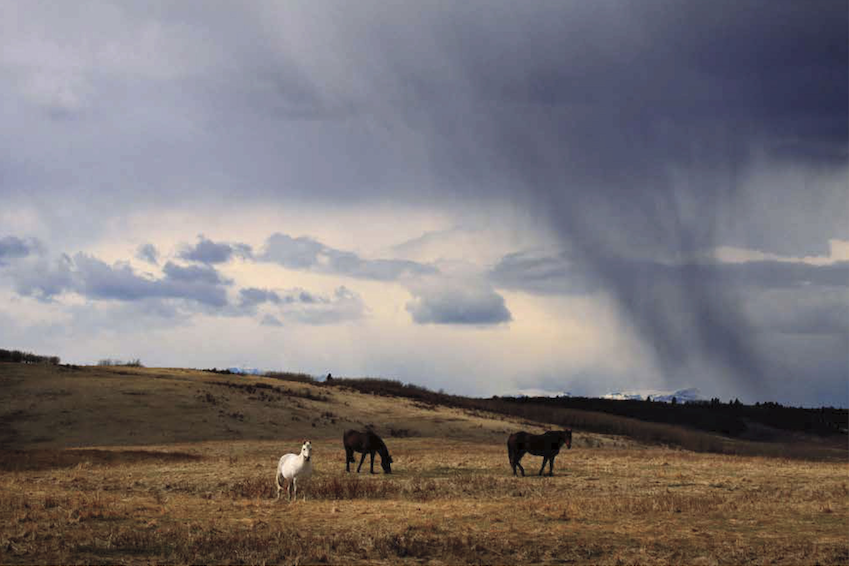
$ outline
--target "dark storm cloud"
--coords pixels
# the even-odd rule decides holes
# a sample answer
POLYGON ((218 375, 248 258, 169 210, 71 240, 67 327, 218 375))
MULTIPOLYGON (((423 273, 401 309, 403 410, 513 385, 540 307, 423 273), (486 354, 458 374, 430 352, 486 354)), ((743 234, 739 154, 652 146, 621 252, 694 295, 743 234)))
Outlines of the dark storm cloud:
MULTIPOLYGON (((756 334, 781 333, 797 335, 795 347, 804 348, 804 336, 825 335, 846 335, 849 331, 849 315, 846 298, 849 287, 849 261, 822 265, 785 261, 753 261, 734 263, 707 261, 680 264, 614 259, 601 266, 601 277, 591 275, 574 264, 567 253, 555 255, 525 253, 507 254, 488 274, 495 287, 518 290, 538 294, 582 294, 588 292, 609 290, 608 280, 619 281, 633 291, 619 293, 620 305, 650 333, 664 370, 672 373, 692 360, 693 352, 715 351, 717 358, 714 362, 729 371, 747 370, 751 379, 762 373, 779 376, 773 356, 755 357, 756 334), (747 341, 741 344, 730 341, 740 337, 747 341)), ((835 360, 834 366, 847 371, 846 364, 835 360)), ((832 381, 838 377, 822 375, 832 381)))
POLYGON ((257 258, 262 261, 272 262, 291 269, 308 270, 357 278, 384 281, 393 281, 405 276, 416 276, 436 273, 437 269, 431 266, 407 260, 385 259, 370 260, 361 258, 354 253, 331 248, 312 238, 304 236, 296 238, 277 232, 267 239, 264 252, 257 258))
POLYGON ((138 247, 136 254, 136 258, 140 259, 149 263, 156 265, 158 264, 159 256, 159 252, 153 244, 147 243, 138 247))
POLYGON ((756 324, 765 331, 799 335, 831 335, 842 336, 845 340, 849 340, 849 304, 845 303, 845 296, 829 301, 822 301, 818 304, 808 305, 803 305, 794 304, 796 297, 788 298, 788 304, 776 304, 773 309, 759 313, 752 317, 756 324))
POLYGON ((228 261, 233 257, 251 258, 252 254, 250 246, 243 244, 216 243, 200 235, 198 243, 194 246, 189 246, 179 253, 179 257, 183 259, 209 264, 224 263, 228 261))
MULTIPOLYGON (((849 196, 845 189, 849 119, 849 7, 844 0, 801 2, 797 0, 685 0, 524 2, 475 1, 441 4, 254 3, 250 8, 189 2, 147 11, 130 3, 91 10, 83 20, 50 4, 26 3, 14 24, 1 28, 0 144, 13 150, 0 155, 1 191, 19 202, 86 202, 80 213, 107 217, 141 202, 189 206, 212 201, 225 205, 289 201, 333 204, 402 202, 473 206, 501 199, 537 212, 570 248, 569 267, 611 293, 640 335, 654 345, 669 376, 696 362, 721 366, 731 381, 757 383, 766 353, 747 340, 748 325, 733 291, 700 280, 700 269, 671 275, 660 266, 694 252, 727 245, 791 255, 823 254, 829 238, 849 239, 849 196), (65 109, 75 120, 55 120, 56 108, 65 109), (642 269, 622 268, 634 260, 642 269)), ((297 269, 328 269, 370 279, 390 280, 418 268, 329 253, 315 240, 289 239, 267 259, 297 269)))
MULTIPOLYGON (((355 86, 337 80, 306 54, 297 61, 324 95, 362 102, 381 126, 372 137, 337 162, 346 186, 369 187, 353 193, 317 174, 322 194, 342 198, 380 198, 389 188, 400 198, 441 198, 444 186, 458 199, 514 198, 544 212, 562 239, 571 246, 574 270, 613 294, 626 318, 654 348, 664 373, 670 377, 696 365, 710 366, 731 385, 750 392, 765 388, 764 352, 748 338, 752 325, 741 313, 735 291, 703 281, 704 270, 695 267, 669 272, 664 262, 724 244, 780 253, 823 253, 829 238, 849 236, 845 182, 847 138, 847 7, 843 2, 824 3, 816 10, 805 10, 794 2, 751 1, 741 4, 658 1, 642 3, 466 4, 424 14, 408 27, 396 20, 397 12, 366 13, 373 25, 354 17, 350 28, 368 33, 333 37, 328 28, 308 29, 345 53, 344 60, 363 70, 372 100, 358 98, 355 86), (379 148, 387 138, 397 142, 386 161, 404 164, 407 175, 427 181, 417 195, 404 194, 406 184, 382 174, 379 148), (418 146, 405 145, 406 131, 416 132, 418 146), (424 148, 425 172, 413 147, 424 148)), ((328 152, 339 151, 339 142, 329 142, 328 152)))
POLYGON ((566 252, 555 255, 531 252, 514 252, 504 256, 489 272, 489 277, 495 287, 524 291, 537 294, 566 294, 590 292, 599 288, 599 282, 592 279, 570 260, 566 252))
MULTIPOLYGON (((629 281, 649 277, 654 279, 653 284, 667 284, 693 286, 708 285, 721 289, 732 289, 744 286, 759 289, 829 287, 849 287, 849 262, 841 261, 822 265, 800 262, 767 260, 726 263, 710 261, 676 264, 646 261, 631 261, 618 259, 605 266, 605 271, 615 275, 617 280, 629 281)), ((496 287, 519 290, 539 294, 576 294, 605 289, 605 281, 590 276, 571 260, 566 252, 555 255, 529 252, 516 252, 504 256, 489 272, 489 278, 496 287)))

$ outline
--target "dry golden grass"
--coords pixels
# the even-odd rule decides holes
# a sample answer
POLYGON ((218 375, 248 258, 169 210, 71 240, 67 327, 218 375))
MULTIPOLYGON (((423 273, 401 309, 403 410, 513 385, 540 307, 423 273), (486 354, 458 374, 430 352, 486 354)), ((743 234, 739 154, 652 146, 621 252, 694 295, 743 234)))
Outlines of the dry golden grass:
POLYGON ((574 448, 558 457, 553 478, 536 477, 542 459, 527 455, 523 463, 530 477, 514 478, 507 462, 505 433, 519 429, 540 430, 530 423, 479 412, 426 406, 409 401, 271 379, 216 375, 194 371, 135 368, 57 368, 0 363, 0 563, 499 563, 686 564, 735 563, 848 564, 849 556, 849 464, 702 454, 639 445, 627 439, 575 431, 574 448), (341 431, 373 423, 386 440, 394 459, 392 475, 345 474, 341 431), (307 487, 307 502, 275 502, 274 470, 281 454, 297 451, 304 436, 314 440, 316 474, 307 487))
MULTIPOLYGON (((849 560, 849 466, 840 464, 696 454, 657 448, 604 449, 576 448, 558 457, 554 478, 513 478, 502 442, 466 442, 428 438, 389 440, 395 462, 393 475, 345 474, 341 441, 315 441, 316 474, 306 488, 307 502, 275 502, 274 471, 278 456, 298 449, 299 442, 212 442, 154 447, 126 454, 118 448, 109 460, 96 450, 90 460, 82 449, 74 452, 73 460, 45 459, 41 470, 35 461, 28 470, 0 473, 0 563, 317 563, 422 563, 737 563, 846 564, 849 560)), ((527 456, 526 471, 537 471, 541 459, 527 456)))
MULTIPOLYGON (((121 367, 84 367, 79 369, 57 366, 0 363, 0 448, 59 448, 101 446, 128 446, 213 440, 258 440, 285 437, 340 438, 345 429, 373 425, 388 437, 393 430, 400 436, 426 437, 462 435, 473 438, 486 439, 519 429, 542 431, 540 424, 458 409, 427 407, 410 400, 362 394, 343 388, 328 388, 265 377, 214 374, 197 370, 121 367)), ((621 444, 623 440, 595 434, 592 442, 621 444)))

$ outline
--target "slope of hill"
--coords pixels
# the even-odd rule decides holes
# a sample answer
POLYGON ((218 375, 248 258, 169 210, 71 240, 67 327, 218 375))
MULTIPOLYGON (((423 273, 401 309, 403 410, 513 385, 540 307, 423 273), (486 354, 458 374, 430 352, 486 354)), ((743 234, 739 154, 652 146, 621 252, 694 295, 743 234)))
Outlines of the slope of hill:
POLYGON ((181 563, 481 564, 589 563, 593 564, 846 563, 849 552, 845 534, 849 512, 845 461, 820 462, 696 453, 589 432, 599 427, 620 428, 626 433, 694 434, 681 427, 559 407, 444 396, 413 386, 377 380, 334 380, 332 386, 312 384, 307 376, 254 377, 192 370, 0 364, 0 563, 170 564, 181 563), (559 456, 552 477, 537 476, 542 458, 526 456, 527 477, 513 477, 504 445, 506 433, 519 428, 539 431, 546 420, 576 423, 572 448, 559 456), (371 424, 387 439, 393 458, 392 475, 347 472, 340 437, 345 428, 371 424), (305 485, 308 501, 278 502, 274 471, 281 454, 297 450, 304 435, 313 439, 315 474, 305 485), (484 401, 492 408, 518 412, 510 416, 481 408, 484 401))
POLYGON ((305 437, 320 439, 339 438, 345 429, 372 427, 385 437, 434 437, 502 443, 506 434, 519 429, 538 431, 548 428, 574 428, 576 446, 604 446, 641 444, 670 445, 700 452, 838 460, 848 459, 845 433, 826 436, 783 431, 770 424, 743 419, 743 415, 701 406, 575 398, 504 398, 478 399, 437 393, 421 387, 384 379, 335 379, 330 383, 315 383, 308 376, 283 374, 260 376, 185 369, 0 363, 0 446, 7 449, 100 446, 132 446, 203 441, 295 439, 305 437))
MULTIPOLYGON (((347 428, 363 428, 370 425, 386 437, 421 436, 495 440, 517 429, 542 430, 542 423, 533 423, 517 418, 474 410, 429 405, 409 399, 364 394, 344 387, 326 387, 259 376, 227 375, 187 369, 158 369, 127 367, 85 367, 0 363, 0 445, 9 448, 64 448, 86 446, 130 446, 215 440, 253 440, 309 437, 316 439, 339 438, 347 428)), ((577 441, 595 445, 626 443, 603 435, 588 435, 577 441)))

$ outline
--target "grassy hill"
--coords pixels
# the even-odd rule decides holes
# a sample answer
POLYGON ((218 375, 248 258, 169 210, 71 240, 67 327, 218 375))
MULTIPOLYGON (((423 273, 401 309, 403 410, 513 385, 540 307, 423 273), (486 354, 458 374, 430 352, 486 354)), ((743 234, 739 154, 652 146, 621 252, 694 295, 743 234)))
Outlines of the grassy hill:
MULTIPOLYGON (((579 563, 588 564, 848 563, 846 528, 849 515, 846 450, 822 446, 821 453, 845 457, 822 461, 738 455, 759 445, 663 423, 651 423, 605 413, 502 401, 431 397, 428 391, 395 383, 338 380, 331 386, 315 384, 296 376, 255 377, 186 370, 0 363, 0 563, 170 564, 174 563, 495 564, 579 563), (504 444, 507 433, 517 429, 540 430, 566 423, 575 425, 573 448, 557 457, 554 477, 536 476, 541 458, 528 456, 523 461, 529 477, 513 477, 504 444), (391 475, 346 472, 340 435, 345 428, 372 426, 386 439, 394 461, 391 475), (297 451, 304 436, 313 440, 315 473, 304 488, 308 501, 277 501, 273 474, 280 454, 297 451), (702 454, 669 446, 667 441, 635 442, 647 429, 657 425, 660 436, 697 434, 738 445, 738 454, 702 454), (601 430, 624 430, 624 435, 602 434, 601 430)), ((766 443, 775 450, 790 450, 781 444, 766 443)))
POLYGON ((345 429, 371 427, 386 437, 436 437, 503 442, 505 435, 519 429, 534 431, 555 427, 573 427, 577 446, 605 446, 640 444, 676 446, 699 452, 789 457, 818 460, 846 460, 849 455, 845 434, 813 434, 778 429, 763 422, 742 419, 743 410, 728 406, 739 413, 731 416, 716 410, 721 424, 733 417, 738 429, 742 424, 748 433, 730 435, 692 425, 694 414, 704 421, 709 407, 687 407, 608 400, 593 404, 581 399, 478 399, 438 393, 413 385, 382 379, 335 379, 329 383, 318 383, 303 374, 244 375, 188 369, 7 363, 0 362, 0 448, 13 449, 127 446, 205 441, 293 439, 297 438, 338 439, 345 429))
MULTIPOLYGON (((430 405, 410 399, 371 395, 343 387, 325 387, 314 384, 271 377, 219 374, 200 370, 101 366, 86 367, 0 363, 0 446, 13 449, 86 447, 90 446, 128 446, 205 441, 297 439, 340 439, 345 429, 371 427, 386 437, 451 437, 502 442, 505 435, 517 429, 542 430, 542 423, 476 410, 430 405)), ((597 444, 625 443, 624 439, 592 434, 579 441, 597 444)))

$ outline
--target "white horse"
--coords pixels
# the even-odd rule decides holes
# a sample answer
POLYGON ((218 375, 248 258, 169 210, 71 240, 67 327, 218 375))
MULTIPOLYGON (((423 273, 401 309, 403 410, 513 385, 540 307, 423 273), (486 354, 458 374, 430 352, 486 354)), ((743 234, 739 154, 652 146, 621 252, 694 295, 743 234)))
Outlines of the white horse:
MULTIPOLYGON (((285 480, 285 488, 287 492, 287 499, 291 501, 292 495, 290 491, 290 487, 294 487, 294 496, 297 500, 297 482, 299 478, 308 479, 312 474, 313 468, 311 460, 311 445, 310 441, 304 440, 300 453, 297 455, 290 453, 284 455, 280 458, 276 474, 277 492, 277 499, 280 500, 280 494, 284 487, 281 483, 281 479, 285 480)), ((304 494, 304 501, 306 498, 306 494, 304 494)))

